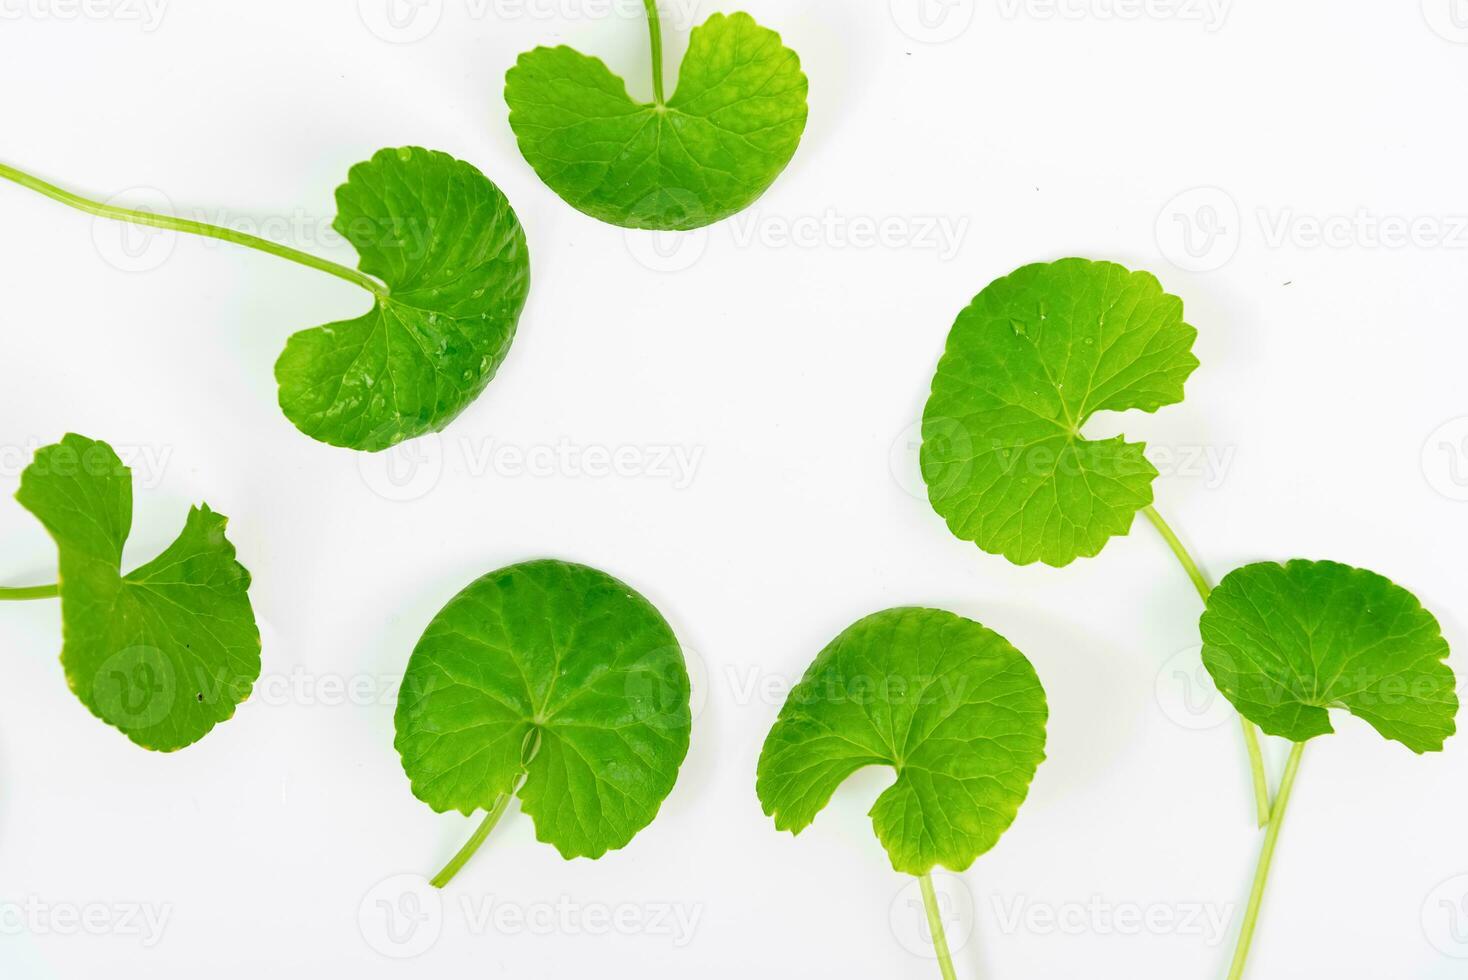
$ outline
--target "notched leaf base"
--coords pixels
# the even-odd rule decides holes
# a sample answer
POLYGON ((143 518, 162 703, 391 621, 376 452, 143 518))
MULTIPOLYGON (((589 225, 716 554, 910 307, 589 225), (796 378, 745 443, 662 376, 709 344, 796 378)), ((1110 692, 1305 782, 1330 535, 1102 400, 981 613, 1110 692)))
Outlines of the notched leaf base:
POLYGON ((1246 717, 1267 732, 1299 743, 1334 731, 1328 709, 1341 706, 1389 738, 1419 753, 1441 750, 1446 739, 1455 732, 1458 703, 1453 672, 1445 662, 1450 650, 1438 623, 1412 594, 1376 573, 1333 562, 1293 560, 1283 564, 1267 562, 1244 566, 1229 574, 1211 594, 1200 622, 1204 663, 1221 692, 1246 717))
POLYGON ((1199 364, 1190 351, 1197 332, 1183 321, 1182 301, 1164 292, 1155 277, 1111 263, 1067 259, 1023 267, 985 288, 957 318, 935 376, 923 420, 922 470, 932 505, 956 536, 1020 565, 1040 561, 1056 567, 1097 554, 1111 537, 1129 532, 1138 511, 1152 503, 1156 470, 1144 455, 1145 445, 1122 439, 1087 440, 1081 429, 1097 411, 1151 411, 1182 400, 1184 383, 1199 364))
POLYGON ((68 434, 59 444, 41 449, 23 474, 17 500, 43 523, 57 543, 64 641, 61 659, 69 685, 90 711, 144 748, 169 752, 192 744, 235 713, 236 706, 248 696, 261 669, 261 642, 248 595, 250 577, 225 534, 226 518, 203 506, 191 510, 182 533, 160 556, 125 576, 119 570, 132 519, 132 474, 107 444, 68 434))
POLYGON ((898 608, 870 616, 851 626, 822 651, 788 699, 762 748, 756 788, 766 814, 774 817, 777 828, 799 834, 826 805, 837 787, 854 772, 871 765, 890 766, 898 776, 870 810, 875 831, 898 872, 922 876, 938 865, 960 872, 994 846, 1014 819, 1044 754, 1047 707, 1044 691, 1029 661, 997 634, 970 620, 937 609, 898 608))
POLYGON ((307 435, 332 445, 372 452, 445 428, 484 391, 508 353, 529 289, 529 259, 523 230, 503 193, 473 166, 436 151, 407 147, 383 150, 350 170, 348 182, 337 189, 338 214, 333 227, 359 251, 361 271, 384 282, 385 288, 365 315, 295 333, 276 365, 280 405, 287 417, 307 435))
POLYGON ((597 219, 622 227, 671 231, 701 228, 744 210, 766 191, 791 160, 806 126, 808 82, 796 54, 782 44, 779 34, 758 25, 748 14, 714 15, 692 33, 674 94, 665 105, 634 102, 623 81, 600 60, 567 47, 539 48, 522 55, 506 75, 505 97, 521 152, 543 181, 571 206, 597 219))

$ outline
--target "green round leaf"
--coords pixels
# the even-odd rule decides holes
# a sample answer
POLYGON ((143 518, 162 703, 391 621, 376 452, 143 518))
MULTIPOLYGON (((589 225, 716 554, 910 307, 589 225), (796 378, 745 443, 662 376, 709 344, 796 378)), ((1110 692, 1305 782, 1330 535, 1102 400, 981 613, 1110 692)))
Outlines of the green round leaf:
POLYGON ((1341 707, 1370 724, 1378 733, 1419 753, 1439 750, 1454 731, 1458 703, 1452 670, 1443 662, 1450 651, 1436 620, 1411 593, 1376 573, 1336 563, 1295 560, 1283 564, 1263 562, 1236 569, 1212 592, 1200 622, 1204 662, 1219 689, 1243 715, 1270 734, 1301 742, 1334 731, 1327 710, 1341 707))
POLYGON ((1081 429, 1096 412, 1138 409, 1148 412, 1182 400, 1184 383, 1199 363, 1190 351, 1197 331, 1183 321, 1182 301, 1164 292, 1155 277, 1110 263, 1067 258, 1056 263, 1029 265, 989 285, 957 318, 935 376, 923 420, 922 470, 932 505, 957 536, 1020 565, 1041 561, 1057 567, 1098 553, 1112 536, 1128 533, 1137 511, 1151 504, 1155 469, 1144 455, 1145 444, 1082 438, 1081 429))
POLYGON ((665 104, 633 102, 623 81, 601 61, 567 47, 539 48, 523 54, 507 74, 505 96, 521 152, 543 181, 573 207, 597 219, 624 227, 664 230, 691 230, 741 212, 763 194, 790 162, 802 136, 807 118, 807 81, 796 54, 782 45, 779 34, 759 26, 748 14, 715 15, 692 33, 674 95, 665 104))
POLYGON ((592 568, 556 561, 538 561, 504 568, 477 580, 452 600, 431 623, 410 659, 396 713, 396 745, 415 795, 439 812, 491 810, 502 794, 518 791, 523 810, 534 819, 539 840, 555 846, 564 857, 596 857, 625 845, 652 820, 673 786, 688 748, 691 723, 689 679, 681 650, 669 626, 649 602, 614 578, 592 568))
POLYGON ((205 507, 191 509, 181 536, 157 558, 125 576, 121 574, 122 551, 132 526, 132 474, 107 444, 68 434, 60 443, 41 449, 23 473, 16 499, 42 522, 57 543, 64 641, 61 659, 70 687, 91 712, 148 750, 173 751, 198 741, 248 696, 261 669, 261 642, 247 593, 251 579, 225 535, 226 518, 205 507))
POLYGON ((1046 696, 1030 662, 1003 638, 977 623, 938 609, 898 608, 868 616, 847 629, 820 653, 798 686, 792 690, 765 743, 758 766, 757 791, 766 814, 773 816, 778 829, 800 833, 825 806, 836 788, 857 769, 882 764, 897 770, 897 780, 878 798, 869 815, 896 871, 921 876, 938 864, 959 872, 994 846, 1015 817, 1045 752, 1046 696))
POLYGON ((295 333, 276 365, 281 409, 299 429, 321 442, 375 452, 411 438, 443 429, 483 392, 506 356, 528 294, 530 265, 523 231, 505 196, 474 167, 443 153, 412 147, 383 150, 350 170, 348 182, 337 190, 338 214, 333 227, 359 250, 361 271, 385 282, 387 291, 365 315, 295 333))

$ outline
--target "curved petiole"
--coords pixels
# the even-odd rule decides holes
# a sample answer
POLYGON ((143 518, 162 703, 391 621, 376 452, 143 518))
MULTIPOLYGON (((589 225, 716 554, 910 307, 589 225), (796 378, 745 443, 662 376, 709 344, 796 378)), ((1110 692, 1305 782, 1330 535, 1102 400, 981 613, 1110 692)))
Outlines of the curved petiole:
POLYGON ((538 753, 541 743, 541 734, 538 727, 533 727, 526 733, 522 747, 522 771, 509 790, 501 795, 469 840, 441 871, 429 881, 436 888, 444 888, 473 856, 503 816, 512 797, 517 793, 527 777, 528 766, 538 753))
MULTIPOLYGON (((1239 718, 1249 759, 1256 806, 1256 818, 1260 827, 1264 827, 1270 822, 1271 816, 1270 796, 1258 729, 1252 722, 1240 714, 1239 718)), ((1176 534, 1151 504, 1141 510, 1157 530, 1172 551, 1188 576, 1206 606, 1211 590, 1208 580, 1176 534)))
POLYGON ((371 293, 379 300, 387 298, 389 291, 387 286, 359 271, 285 245, 232 229, 174 216, 134 210, 91 200, 72 193, 13 167, 0 163, 0 177, 32 190, 68 206, 89 214, 148 227, 158 228, 226 241, 279 257, 329 274, 355 284, 371 293))
POLYGON ((430 883, 436 888, 443 889, 474 855, 500 820, 508 806, 512 793, 503 793, 471 837, 442 870, 431 879, 430 883))
POLYGON ((956 975, 942 922, 941 914, 930 872, 919 877, 928 925, 941 972, 944 980, 956 980, 956 975))

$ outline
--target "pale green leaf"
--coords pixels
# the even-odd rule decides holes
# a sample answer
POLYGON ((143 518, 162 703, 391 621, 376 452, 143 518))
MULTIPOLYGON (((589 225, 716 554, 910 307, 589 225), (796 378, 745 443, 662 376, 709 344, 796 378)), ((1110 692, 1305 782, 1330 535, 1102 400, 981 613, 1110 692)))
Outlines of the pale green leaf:
POLYGON ((1400 742, 1417 753, 1440 750, 1454 730, 1458 704, 1453 673, 1444 661, 1450 651, 1436 620, 1411 593, 1376 573, 1333 562, 1294 560, 1282 565, 1270 562, 1249 565, 1232 572, 1212 591, 1200 623, 1203 642, 1203 659, 1218 688, 1241 713, 1270 734, 1301 742, 1333 731, 1328 711, 1341 708, 1366 721, 1384 737, 1400 742))
POLYGON ((1137 511, 1153 502, 1152 483, 1158 472, 1144 456, 1145 445, 1118 438, 1086 439, 1081 430, 1096 412, 1138 409, 1148 412, 1182 400, 1184 383, 1199 363, 1190 351, 1197 331, 1183 321, 1182 301, 1164 292, 1155 277, 1110 263, 1067 258, 1056 263, 1029 265, 989 285, 957 318, 935 376, 923 419, 922 469, 932 505, 957 536, 1021 565, 1041 561, 1058 567, 1098 552, 1112 536, 1128 533, 1137 511))
POLYGON ((949 612, 901 607, 868 616, 846 630, 821 652, 788 698, 765 743, 759 762, 757 790, 764 809, 780 829, 798 833, 810 824, 845 778, 868 765, 890 766, 898 776, 880 796, 871 810, 875 831, 896 870, 921 876, 938 864, 960 872, 995 845, 1014 819, 1044 754, 1047 707, 1044 691, 1029 661, 998 634, 949 612))
POLYGON ((682 231, 708 225, 741 211, 760 197, 789 163, 802 137, 807 117, 807 81, 796 54, 782 45, 779 35, 758 25, 748 14, 714 15, 692 33, 674 95, 664 104, 634 102, 624 82, 601 61, 567 47, 539 48, 524 54, 507 74, 505 96, 521 151, 543 181, 572 206, 597 219, 625 227, 682 231))
POLYGON ((261 645, 248 596, 250 577, 225 535, 226 519, 205 506, 191 510, 181 535, 162 555, 125 576, 121 572, 122 554, 132 523, 132 474, 107 444, 69 434, 58 444, 41 449, 23 474, 17 500, 43 523, 57 543, 64 641, 61 659, 71 689, 93 713, 145 748, 170 752, 198 741, 248 696, 261 669, 261 645))

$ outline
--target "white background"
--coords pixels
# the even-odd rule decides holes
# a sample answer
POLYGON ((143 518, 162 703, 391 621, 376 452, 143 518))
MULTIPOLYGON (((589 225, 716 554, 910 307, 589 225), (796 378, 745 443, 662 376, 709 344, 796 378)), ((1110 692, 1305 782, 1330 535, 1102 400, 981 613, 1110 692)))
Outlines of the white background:
MULTIPOLYGON (((188 504, 204 499, 229 516, 264 631, 264 679, 234 719, 178 755, 146 754, 91 717, 65 688, 54 601, 0 608, 0 975, 10 978, 344 976, 935 978, 910 883, 892 872, 864 813, 891 776, 862 772, 799 839, 776 832, 754 798, 754 762, 786 689, 827 640, 861 615, 901 603, 938 605, 984 621, 1033 658, 1052 700, 1048 758, 1012 831, 946 891, 962 978, 1210 978, 1223 976, 1234 937, 1205 924, 1242 903, 1257 853, 1238 730, 1196 681, 1196 594, 1148 526, 1065 569, 1017 568, 952 538, 920 494, 912 431, 953 316, 984 284, 1024 263, 1078 254, 1152 270, 1186 302, 1202 362, 1180 407, 1094 420, 1089 434, 1126 433, 1168 453, 1157 501, 1213 574, 1263 558, 1328 557, 1376 569, 1417 592, 1457 645, 1467 641, 1468 397, 1468 200, 1463 177, 1468 14, 1444 0, 1266 2, 933 0, 924 23, 913 0, 748 0, 694 10, 747 9, 800 53, 811 80, 811 124, 791 167, 751 212, 681 243, 594 223, 549 193, 516 152, 501 95, 503 73, 523 49, 564 42, 601 56, 649 94, 647 41, 639 4, 607 13, 604 0, 441 0, 398 35, 382 27, 383 2, 169 2, 154 23, 135 0, 0 0, 0 158, 84 192, 230 222, 350 264, 354 254, 326 231, 346 169, 382 146, 424 144, 472 161, 505 189, 529 233, 534 285, 511 356, 494 384, 445 434, 392 456, 364 458, 305 439, 278 412, 271 367, 289 333, 365 309, 360 290, 311 270, 220 243, 126 234, 8 184, 0 187, 0 583, 50 581, 55 548, 10 496, 34 447, 76 430, 129 450, 140 486, 130 564, 172 540, 188 504), (597 862, 563 862, 515 809, 441 901, 390 934, 385 909, 412 911, 403 889, 447 860, 472 827, 415 801, 392 748, 392 685, 433 612, 479 573, 540 555, 586 561, 623 578, 659 605, 691 653, 698 711, 689 758, 657 821, 626 849, 597 862), (636 473, 595 477, 579 464, 628 446, 636 473), (509 466, 501 447, 553 455, 549 474, 509 466), (160 937, 128 917, 134 905, 168 916, 160 937), (1380 223, 1415 222, 1414 242, 1382 241, 1380 223), (658 462, 666 448, 697 462, 682 478, 658 462), (606 936, 584 927, 587 910, 622 919, 606 936), (67 924, 67 910, 95 916, 94 936, 67 924), (884 244, 862 239, 868 221, 886 222, 884 244)), ((1468 744, 1422 759, 1346 717, 1307 753, 1251 964, 1260 980, 1445 980, 1468 972, 1467 854, 1468 744)), ((687 0, 666 0, 670 72, 687 39, 687 0)))

